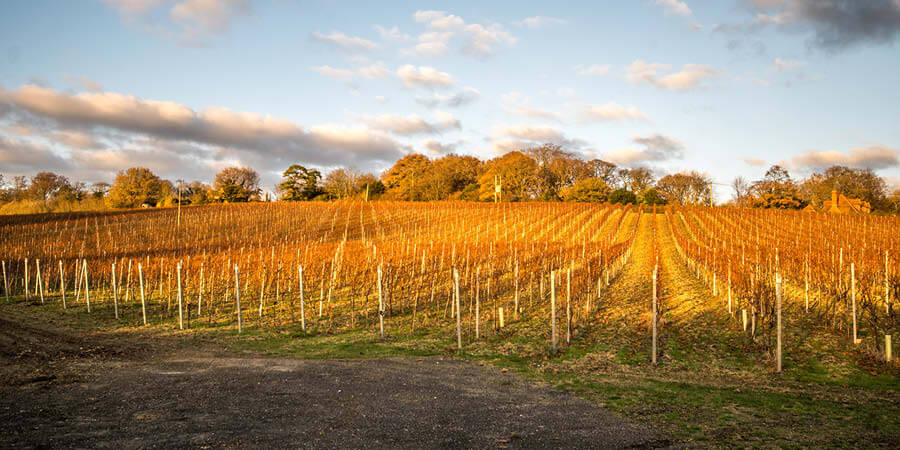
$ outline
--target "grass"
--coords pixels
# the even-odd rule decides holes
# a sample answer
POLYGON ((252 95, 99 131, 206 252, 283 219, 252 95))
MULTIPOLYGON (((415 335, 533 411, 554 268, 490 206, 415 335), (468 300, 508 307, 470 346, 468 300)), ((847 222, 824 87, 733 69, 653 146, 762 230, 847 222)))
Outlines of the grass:
MULTIPOLYGON (((299 325, 264 329, 250 322, 240 335, 233 325, 208 326, 205 321, 194 321, 192 330, 177 331, 177 319, 157 320, 150 327, 142 328, 135 317, 117 323, 106 306, 98 305, 90 315, 82 306, 63 311, 55 302, 39 308, 20 301, 0 305, 0 312, 28 321, 82 333, 121 334, 137 333, 172 338, 182 342, 199 341, 224 347, 230 352, 276 357, 323 359, 418 357, 455 357, 512 371, 533 382, 543 383, 587 398, 622 415, 660 427, 678 441, 690 445, 760 447, 891 447, 891 437, 900 436, 900 417, 895 413, 900 405, 900 384, 894 372, 869 373, 855 366, 854 370, 834 369, 814 359, 792 363, 781 376, 760 369, 759 361, 745 354, 740 346, 725 346, 713 361, 696 356, 703 344, 691 341, 690 333, 667 336, 665 353, 671 358, 658 367, 648 365, 649 355, 639 338, 602 341, 589 332, 575 338, 571 344, 552 355, 542 335, 505 337, 502 333, 488 332, 479 343, 467 339, 464 353, 457 352, 453 327, 431 327, 413 332, 407 327, 388 328, 388 335, 382 340, 375 329, 359 328, 335 334, 301 330, 299 325), (698 369, 717 362, 719 371, 736 370, 736 377, 716 379, 695 373, 698 369)), ((596 333, 610 332, 599 325, 596 333)))

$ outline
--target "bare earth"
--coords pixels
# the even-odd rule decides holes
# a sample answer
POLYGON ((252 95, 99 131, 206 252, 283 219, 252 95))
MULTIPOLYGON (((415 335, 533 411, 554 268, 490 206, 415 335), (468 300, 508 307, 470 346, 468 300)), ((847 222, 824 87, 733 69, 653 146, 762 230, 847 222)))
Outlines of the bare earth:
POLYGON ((150 351, 131 341, 120 346, 108 338, 94 343, 50 330, 33 328, 0 318, 0 355, 4 382, 0 389, 0 448, 172 448, 176 447, 277 448, 647 448, 667 446, 668 442, 646 429, 572 395, 522 380, 518 376, 463 361, 447 359, 298 360, 212 355, 201 350, 150 351))

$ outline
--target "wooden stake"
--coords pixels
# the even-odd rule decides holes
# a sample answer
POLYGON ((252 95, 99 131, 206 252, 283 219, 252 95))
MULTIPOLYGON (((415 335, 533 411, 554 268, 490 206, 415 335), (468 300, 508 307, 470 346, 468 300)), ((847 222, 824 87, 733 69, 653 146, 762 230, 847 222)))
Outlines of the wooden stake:
POLYGON ((885 335, 885 353, 887 363, 892 361, 892 350, 891 335, 885 335))
POLYGON ((65 288, 64 273, 63 264, 61 260, 58 261, 60 277, 60 290, 63 307, 65 309, 67 309, 65 293, 65 288))
POLYGON ((179 323, 179 329, 182 330, 184 329, 183 315, 183 298, 182 283, 182 279, 181 272, 182 264, 179 260, 176 267, 177 275, 177 299, 178 303, 179 323))
POLYGON ((552 333, 551 344, 551 349, 555 354, 557 347, 557 337, 556 314, 556 306, 555 283, 555 272, 551 271, 550 275, 551 293, 551 329, 552 333))
POLYGON ((304 289, 303 268, 302 266, 298 266, 299 285, 300 297, 301 326, 302 331, 306 332, 305 309, 305 304, 304 289))
POLYGON ((776 372, 782 372, 782 280, 780 274, 776 276, 776 307, 777 321, 776 326, 777 326, 776 361, 776 372))
POLYGON ((40 267, 40 261, 39 258, 36 262, 36 267, 37 273, 36 280, 38 291, 40 296, 41 304, 44 304, 43 282, 42 275, 40 267))
POLYGON ((384 336, 384 305, 382 283, 382 267, 380 264, 377 269, 377 285, 379 305, 379 309, 378 311, 379 317, 380 335, 383 340, 384 336))
POLYGON ((461 324, 461 314, 459 314, 460 306, 459 278, 458 270, 454 267, 453 272, 454 270, 455 301, 455 305, 457 313, 456 317, 458 349, 460 351, 462 351, 461 324))
POLYGON ((2 261, 2 268, 4 284, 4 290, 7 302, 8 304, 10 301, 9 290, 6 270, 5 261, 6 260, 2 261))
POLYGON ((204 283, 204 263, 201 262, 200 272, 199 277, 199 283, 198 304, 198 308, 197 312, 198 320, 202 315, 202 303, 205 284, 204 283))
POLYGON ((851 291, 852 313, 852 327, 853 341, 854 345, 859 343, 857 331, 857 313, 856 309, 855 268, 855 263, 851 263, 851 291))
POLYGON ((90 313, 91 312, 90 295, 89 284, 89 280, 87 268, 86 259, 84 259, 82 265, 84 280, 84 290, 87 307, 87 311, 90 313))
POLYGON ((237 314, 238 328, 239 334, 242 333, 242 315, 240 301, 240 292, 239 271, 239 267, 236 263, 234 267, 235 275, 235 295, 237 314))
POLYGON ((499 320, 501 330, 505 325, 504 316, 504 309, 503 307, 499 307, 498 309, 499 315, 499 320))
POLYGON ((657 332, 658 334, 657 325, 658 306, 657 303, 657 288, 658 266, 655 266, 652 277, 653 286, 652 287, 652 364, 657 365, 657 332))
POLYGON ((140 293, 142 309, 143 325, 147 326, 147 318, 146 305, 145 294, 144 281, 142 267, 141 263, 138 263, 138 268, 140 289, 140 293))
POLYGON ((567 270, 567 286, 566 309, 566 316, 567 324, 566 331, 566 343, 569 344, 571 339, 571 325, 572 321, 571 306, 571 268, 567 270))
POLYGON ((115 262, 113 262, 111 270, 111 285, 113 293, 114 305, 114 316, 118 321, 118 312, 117 291, 116 266, 115 262))

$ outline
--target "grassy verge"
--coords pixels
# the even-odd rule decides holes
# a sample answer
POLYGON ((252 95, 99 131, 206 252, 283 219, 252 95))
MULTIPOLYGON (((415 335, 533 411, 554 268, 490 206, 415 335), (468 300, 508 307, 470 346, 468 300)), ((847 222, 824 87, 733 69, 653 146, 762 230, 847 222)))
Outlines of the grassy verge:
POLYGON ((240 335, 232 324, 212 324, 194 319, 189 330, 178 330, 176 318, 154 317, 150 327, 143 327, 133 310, 126 311, 118 322, 105 304, 89 314, 82 305, 65 311, 56 303, 39 306, 16 299, 13 304, 0 304, 0 315, 37 326, 118 339, 167 342, 172 350, 189 347, 225 349, 226 353, 251 354, 257 356, 322 359, 407 357, 455 357, 516 372, 527 379, 580 395, 616 412, 662 430, 687 445, 758 447, 892 447, 900 433, 900 384, 896 369, 875 364, 834 364, 814 356, 852 351, 844 348, 826 348, 816 340, 805 341, 810 350, 800 353, 803 357, 788 357, 784 374, 772 374, 766 356, 736 333, 721 330, 720 318, 696 325, 703 333, 694 332, 692 328, 672 326, 663 340, 664 357, 660 367, 649 366, 646 337, 639 325, 599 320, 581 327, 571 344, 552 354, 538 318, 523 317, 500 331, 487 330, 483 339, 473 343, 471 333, 466 332, 464 352, 456 351, 455 328, 448 323, 412 331, 406 321, 388 321, 388 335, 382 340, 374 328, 359 328, 336 333, 300 330, 300 326, 260 327, 251 318, 240 335))

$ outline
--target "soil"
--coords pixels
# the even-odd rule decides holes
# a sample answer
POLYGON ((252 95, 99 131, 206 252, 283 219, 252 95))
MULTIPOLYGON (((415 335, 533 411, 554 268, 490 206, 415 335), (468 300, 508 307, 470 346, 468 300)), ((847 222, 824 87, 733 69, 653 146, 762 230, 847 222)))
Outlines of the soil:
POLYGON ((513 374, 461 360, 432 358, 333 360, 294 360, 222 353, 221 349, 171 347, 151 348, 134 337, 84 336, 34 327, 0 317, 0 356, 4 383, 0 387, 0 448, 178 448, 182 447, 255 448, 617 448, 666 446, 670 443, 645 427, 628 421, 571 394, 526 381, 513 374))

